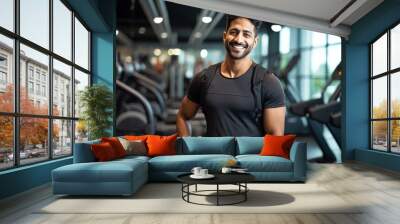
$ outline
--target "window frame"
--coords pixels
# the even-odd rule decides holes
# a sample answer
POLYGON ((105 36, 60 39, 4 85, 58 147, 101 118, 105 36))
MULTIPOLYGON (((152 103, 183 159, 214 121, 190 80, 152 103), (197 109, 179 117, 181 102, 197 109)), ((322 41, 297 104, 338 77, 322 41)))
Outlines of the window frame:
POLYGON ((399 155, 400 152, 392 152, 392 139, 391 133, 392 129, 391 125, 392 121, 399 121, 400 117, 392 117, 391 104, 392 104, 391 93, 391 81, 392 75, 394 75, 400 71, 400 67, 391 69, 391 30, 400 24, 400 19, 387 28, 374 39, 368 43, 369 63, 368 73, 369 75, 368 79, 369 91, 369 140, 369 150, 399 155), (386 107, 387 113, 386 118, 373 118, 373 82, 374 80, 382 77, 386 77, 387 93, 387 103, 386 107), (385 72, 374 75, 373 72, 373 44, 378 40, 386 34, 387 36, 387 65, 385 72), (373 139, 373 122, 377 121, 385 121, 387 122, 386 126, 387 130, 386 147, 387 145, 386 151, 381 150, 374 148, 373 139))
MULTIPOLYGON (((5 117, 10 116, 13 120, 13 149, 14 157, 13 166, 10 167, 0 168, 0 172, 17 168, 45 162, 55 159, 61 159, 67 157, 73 156, 75 139, 75 126, 80 117, 75 117, 75 108, 71 107, 71 114, 64 116, 57 116, 53 115, 53 59, 72 67, 71 68, 71 102, 73 106, 75 102, 75 90, 74 86, 75 78, 75 68, 89 76, 89 81, 88 86, 92 85, 92 66, 91 56, 92 42, 91 44, 92 31, 80 16, 72 8, 65 0, 59 0, 71 13, 70 24, 71 22, 71 59, 67 59, 53 51, 53 31, 54 33, 53 24, 54 19, 53 16, 53 0, 48 0, 49 6, 49 45, 48 49, 39 45, 20 35, 20 0, 13 0, 14 19, 14 32, 0 26, 0 34, 13 40, 12 69, 14 81, 14 97, 13 102, 14 112, 4 112, 0 111, 0 115, 5 117), (21 65, 20 48, 21 43, 22 44, 48 56, 49 61, 48 66, 48 83, 45 88, 45 95, 48 96, 48 113, 45 115, 21 113, 20 110, 20 63, 21 65), (20 157, 20 119, 25 117, 28 118, 46 118, 48 123, 47 149, 48 153, 47 158, 36 162, 21 164, 20 157), (53 137, 53 122, 57 120, 62 120, 71 121, 71 154, 54 157, 53 137), (88 70, 75 63, 75 27, 74 22, 75 18, 81 23, 88 32, 88 70)), ((26 82, 30 80, 28 62, 27 64, 26 82)), ((33 71, 33 82, 35 87, 36 81, 36 68, 33 71)), ((38 83, 42 84, 41 73, 40 71, 38 83)), ((41 94, 37 96, 43 96, 41 94)))

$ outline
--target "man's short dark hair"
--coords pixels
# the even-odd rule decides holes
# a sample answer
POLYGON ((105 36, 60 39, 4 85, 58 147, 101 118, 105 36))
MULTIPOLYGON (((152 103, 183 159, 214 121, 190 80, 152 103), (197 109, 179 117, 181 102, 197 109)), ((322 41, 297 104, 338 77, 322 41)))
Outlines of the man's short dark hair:
POLYGON ((231 22, 235 20, 235 19, 242 18, 249 20, 254 26, 255 35, 257 36, 258 34, 258 30, 261 26, 262 22, 257 20, 252 19, 245 17, 231 15, 227 15, 226 20, 226 24, 225 31, 229 31, 228 30, 231 24, 231 22))

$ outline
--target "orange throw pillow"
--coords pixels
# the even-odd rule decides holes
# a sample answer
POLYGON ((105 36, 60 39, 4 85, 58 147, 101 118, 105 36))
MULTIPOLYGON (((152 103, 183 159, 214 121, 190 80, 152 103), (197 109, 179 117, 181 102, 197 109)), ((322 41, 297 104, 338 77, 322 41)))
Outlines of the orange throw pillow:
POLYGON ((265 135, 264 138, 264 142, 263 147, 260 153, 260 155, 265 156, 278 156, 290 159, 290 149, 296 137, 296 135, 275 136, 271 135, 265 135))
POLYGON ((103 137, 101 140, 101 142, 108 142, 112 147, 117 157, 118 158, 125 157, 126 155, 126 151, 118 139, 119 138, 113 137, 103 137))
POLYGON ((91 145, 91 149, 96 159, 96 160, 101 162, 103 161, 107 161, 112 160, 117 158, 115 152, 110 143, 106 142, 104 142, 97 144, 93 144, 91 145))
POLYGON ((124 139, 131 141, 135 141, 139 140, 142 141, 146 141, 146 139, 147 139, 149 135, 133 136, 135 135, 128 135, 123 137, 126 138, 124 139))
POLYGON ((165 136, 149 135, 146 140, 148 149, 148 156, 152 157, 156 156, 167 155, 176 155, 176 150, 175 145, 177 137, 177 134, 169 136, 165 136))

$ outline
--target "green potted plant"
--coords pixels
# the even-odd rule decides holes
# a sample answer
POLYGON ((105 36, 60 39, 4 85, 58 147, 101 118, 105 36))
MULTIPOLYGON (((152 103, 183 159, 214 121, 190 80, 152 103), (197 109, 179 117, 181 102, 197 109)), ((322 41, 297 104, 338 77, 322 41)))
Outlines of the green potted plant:
POLYGON ((102 137, 109 136, 109 132, 107 130, 111 128, 112 122, 112 100, 113 100, 111 91, 105 85, 100 84, 96 84, 87 87, 80 93, 79 104, 82 110, 81 118, 83 121, 82 123, 87 127, 88 135, 89 140, 97 139, 102 137))

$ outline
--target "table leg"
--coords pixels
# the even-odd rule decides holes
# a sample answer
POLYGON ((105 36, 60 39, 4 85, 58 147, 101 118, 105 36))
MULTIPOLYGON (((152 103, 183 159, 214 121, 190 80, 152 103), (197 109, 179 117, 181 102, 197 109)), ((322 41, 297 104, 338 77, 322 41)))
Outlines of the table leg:
POLYGON ((217 184, 217 206, 219 206, 219 184, 217 184))
POLYGON ((245 201, 247 201, 247 191, 248 193, 247 185, 247 181, 245 184, 245 201))

